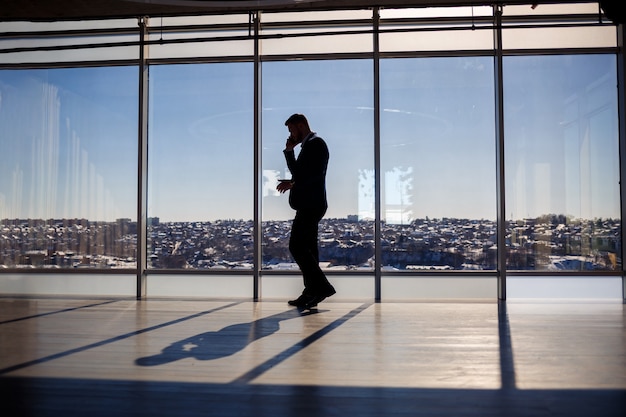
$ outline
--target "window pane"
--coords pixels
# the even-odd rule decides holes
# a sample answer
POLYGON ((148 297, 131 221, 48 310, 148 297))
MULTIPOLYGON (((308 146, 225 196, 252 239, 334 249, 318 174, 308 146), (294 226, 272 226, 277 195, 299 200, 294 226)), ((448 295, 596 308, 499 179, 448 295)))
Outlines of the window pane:
MULTIPOLYGON (((452 50, 476 50, 489 49, 493 48, 493 32, 489 29, 482 29, 478 30, 451 30, 411 32, 383 33, 380 36, 380 52, 427 51, 452 50)), ((389 29, 394 29, 394 27, 389 27, 389 29)), ((401 27, 396 27, 396 29, 401 29, 401 27)))
POLYGON ((128 59, 137 59, 139 54, 139 31, 137 25, 137 19, 126 19, 122 20, 60 22, 0 22, 0 50, 4 50, 0 55, 3 64, 43 63, 93 61, 110 61, 128 59), (127 44, 122 46, 110 46, 116 43, 122 43, 127 44), (45 48, 36 50, 30 50, 26 48, 45 48), (17 48, 19 52, 7 52, 17 48), (52 48, 64 48, 55 50, 44 50, 52 48))
POLYGON ((112 30, 124 28, 131 29, 137 29, 137 18, 129 19, 80 20, 72 21, 52 21, 48 22, 30 21, 4 21, 0 22, 0 32, 8 34, 23 32, 63 31, 69 31, 73 30, 78 31, 101 30, 112 30))
POLYGON ((284 13, 266 13, 261 15, 262 28, 261 35, 267 37, 262 40, 262 55, 299 54, 371 52, 373 47, 372 30, 371 20, 372 16, 371 10, 350 10, 348 11, 284 13))
POLYGON ((275 190, 278 178, 291 178, 282 151, 289 133, 284 123, 292 113, 305 113, 312 129, 327 142, 330 154, 327 177, 328 210, 320 225, 320 260, 326 267, 371 269, 374 251, 373 238, 374 199, 373 186, 373 89, 372 62, 368 60, 334 60, 330 61, 296 61, 263 63, 263 134, 263 265, 265 269, 296 269, 288 249, 290 222, 295 213, 289 208, 287 195, 281 195, 275 190))
POLYGON ((504 61, 506 181, 506 207, 509 223, 508 232, 508 269, 555 270, 612 270, 620 268, 621 262, 619 251, 621 244, 620 220, 619 160, 617 114, 616 77, 616 61, 614 55, 581 55, 577 56, 547 56, 507 57, 504 61))
POLYGON ((381 170, 383 235, 381 264, 387 269, 495 269, 496 194, 493 62, 492 58, 431 58, 427 59, 387 59, 381 61, 381 170))
MULTIPOLYGON (((264 39, 262 43, 263 55, 297 54, 299 55, 306 54, 348 53, 363 53, 371 52, 373 43, 371 34, 348 34, 344 35, 321 35, 297 36, 280 39, 264 39)), ((265 30, 264 35, 273 35, 282 34, 293 35, 300 32, 293 30, 265 30)), ((307 28, 306 33, 313 33, 313 31, 307 28)))
POLYGON ((617 47, 617 38, 616 27, 606 18, 600 19, 598 3, 590 3, 572 4, 506 5, 503 9, 503 20, 502 41, 503 49, 585 48, 604 47, 617 47))
POLYGON ((371 19, 372 17, 372 10, 362 9, 364 10, 336 10, 314 11, 280 12, 265 12, 261 15, 263 24, 283 23, 290 24, 297 22, 307 23, 324 22, 337 22, 341 21, 371 19))
POLYGON ((149 211, 149 268, 251 269, 253 259, 252 229, 254 188, 253 139, 253 66, 249 63, 232 63, 228 64, 207 64, 151 66, 150 71, 149 159, 148 171, 149 211))
POLYGON ((528 49, 532 48, 536 49, 549 48, 582 48, 605 47, 615 47, 617 38, 615 25, 606 26, 557 28, 541 28, 503 29, 502 36, 503 42, 503 49, 528 49))
POLYGON ((422 19, 436 19, 453 17, 458 18, 487 17, 492 15, 492 7, 488 6, 473 6, 471 7, 433 7, 411 8, 384 8, 380 9, 380 17, 382 21, 389 19, 417 18, 422 19))
POLYGON ((0 264, 12 267, 136 267, 137 111, 137 69, 133 67, 98 68, 0 71, 0 238, 0 264))
POLYGON ((527 4, 519 5, 511 4, 503 6, 503 16, 506 18, 518 16, 522 15, 527 16, 554 16, 555 20, 559 20, 561 15, 573 15, 598 14, 598 2, 591 2, 589 3, 582 3, 578 4, 574 3, 558 4, 545 4, 535 5, 527 4))
POLYGON ((492 28, 491 7, 431 7, 415 9, 381 9, 380 32, 380 52, 386 52, 460 50, 469 50, 490 49, 494 48, 494 38, 492 28))
POLYGON ((185 58, 231 56, 251 56, 254 52, 253 38, 250 33, 249 15, 234 15, 220 16, 197 16, 154 18, 150 20, 150 28, 149 41, 158 42, 150 45, 150 59, 167 58, 185 58), (178 40, 183 42, 173 42, 178 40))

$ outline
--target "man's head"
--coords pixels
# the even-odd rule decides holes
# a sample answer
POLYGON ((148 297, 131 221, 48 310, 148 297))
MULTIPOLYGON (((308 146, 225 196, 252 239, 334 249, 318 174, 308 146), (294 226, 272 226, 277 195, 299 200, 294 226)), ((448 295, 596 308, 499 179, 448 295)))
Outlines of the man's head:
POLYGON ((297 113, 292 115, 286 120, 285 125, 288 129, 290 133, 292 139, 299 143, 311 132, 310 129, 307 118, 302 114, 297 113))
POLYGON ((297 113, 293 114, 286 120, 285 125, 286 127, 290 124, 294 124, 303 123, 308 127, 308 121, 306 117, 302 114, 297 113))

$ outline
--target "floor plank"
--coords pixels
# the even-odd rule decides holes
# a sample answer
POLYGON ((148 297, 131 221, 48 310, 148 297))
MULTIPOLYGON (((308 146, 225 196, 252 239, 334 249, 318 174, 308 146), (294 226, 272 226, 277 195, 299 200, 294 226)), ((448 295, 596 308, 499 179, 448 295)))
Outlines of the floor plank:
POLYGON ((417 303, 325 302, 316 311, 303 313, 276 301, 221 300, 9 298, 0 298, 0 388, 9 400, 4 406, 10 416, 231 416, 425 416, 621 416, 626 413, 626 315, 623 303, 518 302, 486 303, 421 302, 417 303))

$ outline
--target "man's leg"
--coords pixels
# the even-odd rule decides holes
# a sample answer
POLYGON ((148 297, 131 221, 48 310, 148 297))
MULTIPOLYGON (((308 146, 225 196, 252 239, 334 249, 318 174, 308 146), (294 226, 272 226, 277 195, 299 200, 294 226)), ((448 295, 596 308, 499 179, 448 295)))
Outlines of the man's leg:
POLYGON ((304 287, 303 294, 308 295, 318 296, 322 295, 326 297, 334 294, 335 290, 329 282, 319 265, 318 244, 318 225, 324 213, 306 212, 298 211, 293 222, 289 246, 290 251, 294 259, 299 266, 303 275, 304 287))

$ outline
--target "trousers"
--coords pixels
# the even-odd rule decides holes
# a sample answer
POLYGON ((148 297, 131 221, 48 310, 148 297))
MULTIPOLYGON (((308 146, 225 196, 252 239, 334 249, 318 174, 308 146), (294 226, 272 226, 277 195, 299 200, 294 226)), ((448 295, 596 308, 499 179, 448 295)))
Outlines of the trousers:
POLYGON ((289 249, 303 276, 304 288, 303 294, 308 295, 326 295, 334 293, 334 289, 319 265, 318 231, 319 223, 327 209, 322 210, 297 210, 293 221, 289 243, 289 249))

